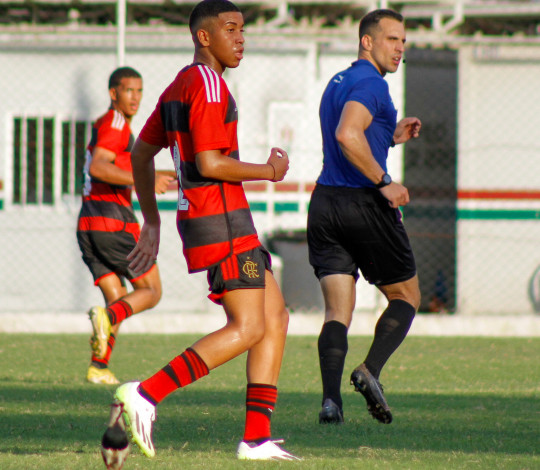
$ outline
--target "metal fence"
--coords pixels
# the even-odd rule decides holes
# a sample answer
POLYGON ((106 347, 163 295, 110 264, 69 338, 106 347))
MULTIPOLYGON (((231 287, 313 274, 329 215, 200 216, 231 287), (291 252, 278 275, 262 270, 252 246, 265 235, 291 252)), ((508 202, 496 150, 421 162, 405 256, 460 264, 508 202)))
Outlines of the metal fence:
MULTIPOLYGON (((417 115, 423 122, 421 139, 392 150, 389 171, 409 188, 412 202, 402 211, 417 259, 423 298, 421 311, 434 313, 479 314, 531 314, 539 309, 540 221, 540 146, 538 139, 540 88, 540 42, 533 38, 436 36, 416 30, 409 33, 407 64, 388 79, 400 116, 417 115)), ((80 172, 90 124, 108 108, 107 80, 118 59, 115 27, 54 29, 36 26, 14 30, 1 38, 0 59, 4 72, 0 79, 0 312, 78 312, 103 301, 80 257, 75 237, 76 220, 80 204, 80 172)), ((337 30, 299 21, 281 30, 254 26, 247 31, 246 57, 239 69, 226 71, 225 78, 239 106, 240 155, 244 161, 265 162, 271 146, 280 145, 290 151, 291 169, 283 184, 251 183, 245 185, 259 233, 269 243, 276 239, 290 246, 282 249, 281 271, 288 303, 296 310, 320 310, 320 293, 306 258, 292 256, 306 250, 301 231, 305 228, 308 201, 322 161, 318 114, 319 99, 330 76, 355 60, 357 51, 356 24, 343 25, 337 30)), ((185 26, 155 28, 139 26, 127 29, 125 63, 142 72, 145 98, 132 126, 136 135, 155 105, 161 91, 192 58, 191 40, 185 26)), ((174 222, 175 193, 158 197, 164 225, 159 260, 164 288, 163 300, 156 309, 168 312, 207 311, 205 275, 188 276, 174 222)), ((377 291, 360 280, 357 309, 377 311, 381 304, 377 291)), ((165 152, 158 157, 158 168, 173 168, 169 157, 165 152)))

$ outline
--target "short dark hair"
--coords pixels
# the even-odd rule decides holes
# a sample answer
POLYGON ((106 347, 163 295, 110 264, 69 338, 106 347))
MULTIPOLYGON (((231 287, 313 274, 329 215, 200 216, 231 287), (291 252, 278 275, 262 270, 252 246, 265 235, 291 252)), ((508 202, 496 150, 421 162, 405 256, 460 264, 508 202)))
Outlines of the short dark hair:
POLYGON ((404 17, 399 13, 393 10, 387 9, 378 9, 371 12, 364 16, 360 22, 359 29, 359 39, 361 40, 364 35, 373 35, 375 28, 378 27, 380 20, 384 18, 388 18, 393 19, 400 22, 404 22, 404 17))
POLYGON ((120 85, 121 80, 124 78, 142 78, 141 74, 133 68, 129 67, 120 67, 113 71, 109 79, 109 89, 115 88, 120 85))
POLYGON ((217 18, 220 13, 231 12, 240 12, 240 9, 233 3, 227 0, 203 0, 194 7, 190 15, 189 22, 189 26, 191 34, 194 35, 204 19, 211 18, 217 18))

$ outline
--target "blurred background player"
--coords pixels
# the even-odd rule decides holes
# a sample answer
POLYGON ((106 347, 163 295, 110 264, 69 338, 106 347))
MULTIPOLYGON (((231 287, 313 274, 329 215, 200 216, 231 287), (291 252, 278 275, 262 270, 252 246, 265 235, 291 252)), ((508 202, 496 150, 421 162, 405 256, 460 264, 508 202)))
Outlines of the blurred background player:
MULTIPOLYGON (((92 356, 86 379, 93 383, 115 384, 119 382, 108 367, 120 323, 129 316, 155 306, 161 297, 161 282, 157 265, 150 266, 147 270, 137 272, 129 268, 126 257, 135 246, 140 234, 140 228, 134 214, 131 200, 133 180, 130 156, 134 140, 129 123, 138 110, 142 96, 142 77, 137 71, 129 67, 122 67, 114 70, 109 79, 110 109, 93 124, 91 141, 87 147, 82 204, 78 220, 77 237, 82 257, 104 297, 107 308, 96 306, 90 309, 89 314, 93 330, 91 340, 92 356), (125 279, 129 280, 133 288, 129 294, 126 288, 125 279)), ((156 193, 164 193, 174 178, 166 174, 156 174, 156 193)))
POLYGON ((254 180, 281 181, 288 170, 289 160, 285 151, 273 147, 266 164, 240 162, 237 135, 237 106, 222 77, 225 68, 238 68, 244 52, 244 17, 235 5, 225 0, 206 0, 197 4, 190 15, 190 29, 195 47, 194 63, 183 68, 163 93, 134 146, 132 158, 136 189, 144 218, 140 239, 131 256, 131 267, 144 271, 153 265, 158 252, 160 235, 160 220, 154 193, 154 156, 164 147, 170 148, 180 182, 177 221, 189 272, 207 271, 211 300, 223 306, 228 320, 224 327, 200 339, 149 378, 141 382, 129 382, 116 389, 115 400, 123 407, 125 420, 135 442, 148 457, 155 455, 152 432, 157 405, 178 388, 188 386, 223 364, 247 351, 246 415, 244 435, 237 448, 237 458, 252 460, 299 460, 279 446, 271 435, 271 418, 278 396, 277 384, 280 371, 289 319, 282 294, 270 268, 270 256, 260 243, 241 181, 254 180))
POLYGON ((358 270, 385 295, 388 305, 377 322, 373 341, 365 361, 351 373, 351 382, 366 400, 369 413, 380 422, 391 423, 392 415, 379 382, 379 375, 385 363, 406 337, 420 302, 420 294, 414 256, 398 208, 409 203, 408 190, 389 176, 386 162, 390 146, 418 137, 421 124, 419 119, 412 117, 396 122, 397 112, 393 104, 384 76, 397 70, 403 56, 406 38, 402 15, 390 10, 376 10, 367 14, 360 22, 358 60, 332 78, 324 91, 320 106, 320 118, 323 141, 323 168, 310 201, 307 230, 310 262, 320 283, 325 303, 325 318, 318 342, 319 357, 323 387, 322 409, 319 414, 320 423, 343 423, 342 397, 340 389, 344 363, 348 348, 347 335, 355 305, 358 270))

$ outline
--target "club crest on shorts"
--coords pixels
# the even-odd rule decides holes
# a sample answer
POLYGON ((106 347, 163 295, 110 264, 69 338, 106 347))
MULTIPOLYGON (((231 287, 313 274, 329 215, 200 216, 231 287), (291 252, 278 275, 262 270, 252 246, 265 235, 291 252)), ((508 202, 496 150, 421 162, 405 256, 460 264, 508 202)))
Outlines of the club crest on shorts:
POLYGON ((249 257, 248 257, 246 261, 244 263, 242 267, 242 271, 250 278, 259 278, 260 276, 258 270, 258 263, 253 262, 249 257))

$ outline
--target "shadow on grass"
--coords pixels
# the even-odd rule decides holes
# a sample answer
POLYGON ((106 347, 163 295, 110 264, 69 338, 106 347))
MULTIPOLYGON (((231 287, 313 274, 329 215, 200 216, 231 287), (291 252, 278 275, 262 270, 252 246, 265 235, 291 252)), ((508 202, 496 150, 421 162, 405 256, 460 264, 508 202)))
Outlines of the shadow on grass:
MULTIPOLYGON (((363 447, 378 449, 444 451, 472 453, 483 452, 535 455, 537 442, 539 401, 533 397, 513 397, 496 395, 394 394, 387 396, 394 412, 394 423, 384 426, 368 416, 362 396, 354 393, 344 394, 345 424, 340 426, 320 426, 317 420, 320 402, 319 394, 284 391, 280 396, 273 421, 274 437, 283 437, 295 448, 302 448, 305 454, 320 455, 350 451, 363 447)), ((0 431, 0 453, 28 454, 65 451, 74 452, 95 451, 103 432, 114 387, 73 386, 32 383, 27 387, 4 380, 0 384, 0 401, 2 412, 0 431)), ((157 447, 201 451, 210 449, 230 451, 242 436, 244 419, 244 390, 240 386, 238 391, 212 389, 211 383, 201 387, 196 386, 174 393, 159 407, 154 436, 157 447)))

